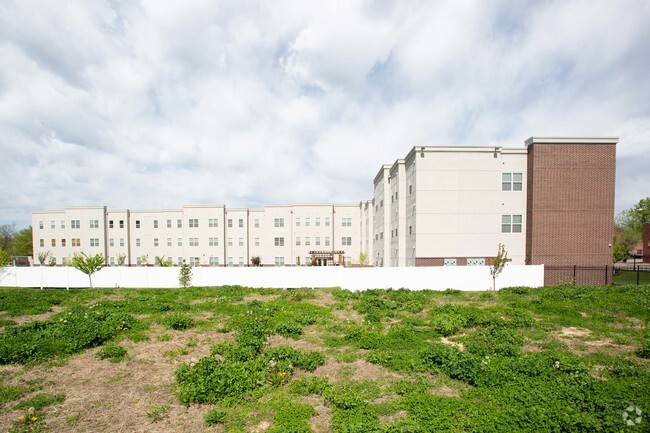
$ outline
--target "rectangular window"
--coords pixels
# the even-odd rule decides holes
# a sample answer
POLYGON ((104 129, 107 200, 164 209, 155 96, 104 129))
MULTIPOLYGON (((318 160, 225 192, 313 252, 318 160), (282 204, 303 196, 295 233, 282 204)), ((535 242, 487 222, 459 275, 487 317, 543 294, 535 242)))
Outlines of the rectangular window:
POLYGON ((91 238, 90 241, 90 246, 93 247, 99 247, 99 238, 91 238))
POLYGON ((330 246, 330 237, 325 237, 325 246, 330 246))
POLYGON ((115 259, 114 257, 110 257, 110 266, 115 266, 115 259))
POLYGON ((284 266, 284 257, 275 257, 275 266, 284 266))
POLYGON ((274 240, 274 244, 276 247, 279 246, 284 246, 284 238, 282 237, 275 237, 274 240))
POLYGON ((443 266, 455 266, 457 265, 457 261, 456 258, 445 258, 443 264, 443 266))
POLYGON ((310 217, 305 217, 305 226, 308 227, 310 226, 310 217))
POLYGON ((295 223, 296 227, 300 227, 301 225, 301 219, 300 217, 296 217, 295 219, 295 223))
POLYGON ((244 220, 240 218, 239 220, 238 218, 238 226, 239 228, 243 228, 244 226, 244 220))
POLYGON ((412 232, 412 226, 409 226, 409 235, 410 235, 414 234, 412 232))
POLYGON ((305 246, 310 246, 310 237, 305 237, 305 246))
POLYGON ((218 238, 214 237, 210 237, 209 240, 209 246, 217 246, 219 245, 218 240, 218 238))
POLYGON ((71 242, 72 247, 80 247, 80 239, 78 238, 73 238, 72 237, 71 242))
POLYGON ((232 219, 228 219, 227 222, 227 224, 228 228, 232 228, 233 227, 233 223, 232 219))
POLYGON ((320 226, 320 217, 315 217, 315 226, 320 226))
POLYGON ((485 266, 485 259, 483 258, 468 258, 467 261, 467 266, 485 266))
POLYGON ((56 247, 56 239, 51 239, 51 245, 52 247, 56 247))
POLYGON ((167 219, 167 228, 171 228, 172 226, 172 221, 171 219, 167 219))
POLYGON ((284 218, 275 218, 274 221, 274 227, 284 227, 284 218))
POLYGON ((110 247, 114 247, 114 240, 115 239, 111 238, 109 240, 109 245, 110 247))
POLYGON ((119 228, 123 229, 124 227, 124 220, 120 220, 119 223, 119 228))
POLYGON ((384 239, 384 232, 380 232, 380 239, 384 239))
POLYGON ((140 228, 141 224, 140 225, 140 220, 136 220, 135 223, 135 228, 138 229, 140 228))
POLYGON ((255 228, 259 228, 259 219, 255 219, 254 222, 254 226, 255 228))
POLYGON ((196 267, 200 266, 199 257, 190 257, 190 261, 189 262, 190 266, 195 267, 196 267))
POLYGON ((301 240, 300 237, 296 237, 296 241, 295 245, 298 246, 302 245, 301 244, 301 240))
POLYGON ((241 266, 239 267, 244 266, 244 261, 243 257, 240 256, 238 260, 239 266, 241 266))
POLYGON ((218 227, 218 219, 209 219, 209 226, 210 228, 214 228, 218 227))
POLYGON ((154 228, 158 228, 158 220, 154 220, 153 222, 153 226, 154 228))
POLYGON ((120 238, 120 247, 124 247, 125 244, 124 239, 125 238, 120 238))
POLYGON ((330 226, 330 217, 325 217, 325 226, 328 226, 326 227, 330 226))
POLYGON ((177 238, 177 246, 181 247, 183 244, 182 238, 177 238))
POLYGON ((228 246, 233 246, 233 238, 229 237, 228 240, 228 246))
POLYGON ((228 257, 228 266, 231 267, 233 266, 233 257, 228 257))
POLYGON ((182 219, 177 219, 177 228, 182 228, 182 219))
POLYGON ((219 258, 217 257, 210 257, 209 262, 210 266, 219 266, 219 258))
POLYGON ((109 220, 109 228, 112 229, 114 228, 114 222, 113 220, 109 220))
POLYGON ((502 215, 502 227, 501 229, 502 233, 522 233, 522 215, 502 215))
POLYGON ((60 224, 60 228, 63 229, 65 229, 65 221, 61 220, 60 224))
POLYGON ((257 236, 254 240, 254 244, 255 246, 259 246, 260 238, 258 237, 257 236))
POLYGON ((243 238, 240 237, 238 241, 238 244, 240 247, 243 246, 244 242, 243 243, 243 238))
POLYGON ((351 227, 352 225, 352 218, 342 218, 342 227, 351 227))
POLYGON ((55 221, 51 221, 51 229, 55 229, 56 225, 55 226, 55 221))
POLYGON ((80 227, 80 220, 71 220, 71 228, 74 229, 79 229, 80 227))
POLYGON ((320 246, 320 237, 315 237, 315 244, 316 246, 320 246))
POLYGON ((182 257, 178 257, 177 260, 177 265, 180 266, 183 264, 183 259, 182 257))
POLYGON ((189 227, 192 228, 197 228, 199 227, 198 220, 199 219, 189 219, 189 227))
POLYGON ((44 229, 44 225, 43 221, 39 221, 39 229, 42 229, 40 230, 44 229))
POLYGON ((523 187, 523 177, 522 173, 502 173, 502 191, 522 191, 523 187))
POLYGON ((154 247, 158 247, 159 245, 159 240, 158 238, 154 238, 154 247))
POLYGON ((193 237, 189 238, 189 246, 199 246, 199 239, 196 237, 193 237))
POLYGON ((66 239, 64 238, 62 239, 61 240, 61 245, 62 247, 66 247, 66 239))
POLYGON ((136 247, 140 247, 141 246, 141 242, 140 238, 136 238, 136 247))
POLYGON ((351 246, 351 237, 342 237, 341 242, 342 245, 345 246, 351 246))
POLYGON ((172 238, 167 238, 167 246, 170 247, 172 246, 172 238))

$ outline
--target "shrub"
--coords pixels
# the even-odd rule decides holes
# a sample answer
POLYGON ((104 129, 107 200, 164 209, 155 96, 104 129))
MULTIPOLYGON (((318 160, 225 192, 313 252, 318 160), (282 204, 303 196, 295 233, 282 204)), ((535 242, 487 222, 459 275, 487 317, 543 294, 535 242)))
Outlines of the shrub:
POLYGON ((114 344, 107 344, 96 354, 101 359, 107 359, 114 363, 121 362, 127 355, 127 349, 121 346, 114 344))
POLYGON ((179 314, 172 314, 163 318, 162 323, 168 328, 176 330, 184 330, 189 329, 195 326, 195 321, 190 317, 185 315, 179 314))
POLYGON ((224 424, 226 419, 227 413, 221 410, 215 409, 210 411, 206 414, 204 418, 206 425, 211 426, 220 424, 224 424))

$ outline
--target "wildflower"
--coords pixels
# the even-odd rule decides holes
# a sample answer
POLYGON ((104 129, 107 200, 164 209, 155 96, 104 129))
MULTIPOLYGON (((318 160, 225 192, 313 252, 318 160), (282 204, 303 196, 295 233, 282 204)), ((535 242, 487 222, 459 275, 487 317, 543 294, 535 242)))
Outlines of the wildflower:
POLYGON ((29 413, 32 414, 35 412, 35 408, 34 407, 30 407, 28 410, 29 413))
POLYGON ((561 368, 560 367, 560 363, 559 361, 555 361, 554 367, 557 369, 561 368))
POLYGON ((35 417, 32 417, 31 420, 33 421, 35 421, 39 418, 35 417))
POLYGON ((19 420, 23 420, 26 418, 24 417, 26 416, 22 415, 18 417, 19 420))

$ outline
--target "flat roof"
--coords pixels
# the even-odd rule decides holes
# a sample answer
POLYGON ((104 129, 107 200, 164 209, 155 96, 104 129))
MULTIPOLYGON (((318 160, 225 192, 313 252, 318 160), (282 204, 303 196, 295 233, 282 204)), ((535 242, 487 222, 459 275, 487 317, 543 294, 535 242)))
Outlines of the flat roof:
POLYGON ((534 136, 529 138, 525 141, 525 145, 527 146, 538 143, 549 144, 617 144, 619 140, 619 137, 536 137, 534 136))

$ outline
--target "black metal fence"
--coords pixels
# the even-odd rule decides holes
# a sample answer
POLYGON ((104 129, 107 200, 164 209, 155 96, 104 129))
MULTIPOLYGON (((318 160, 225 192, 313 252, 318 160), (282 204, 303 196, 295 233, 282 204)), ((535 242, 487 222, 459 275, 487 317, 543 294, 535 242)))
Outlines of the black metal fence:
POLYGON ((613 280, 614 284, 634 284, 638 285, 645 284, 650 284, 650 264, 631 264, 615 264, 613 280))
POLYGON ((585 266, 577 265, 555 266, 549 265, 544 268, 544 278, 546 286, 554 286, 566 284, 585 285, 597 285, 650 284, 650 264, 628 264, 620 265, 619 264, 612 266, 585 266))

